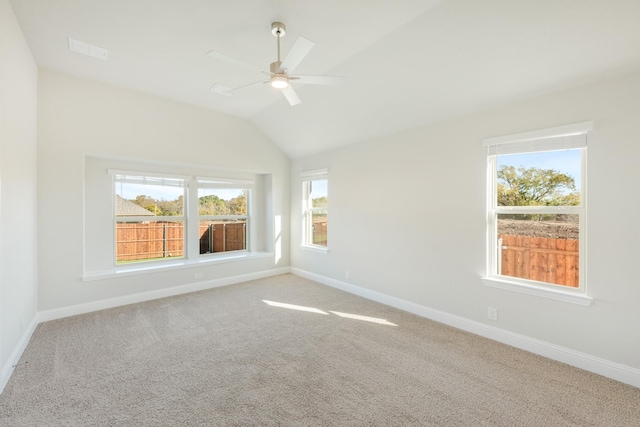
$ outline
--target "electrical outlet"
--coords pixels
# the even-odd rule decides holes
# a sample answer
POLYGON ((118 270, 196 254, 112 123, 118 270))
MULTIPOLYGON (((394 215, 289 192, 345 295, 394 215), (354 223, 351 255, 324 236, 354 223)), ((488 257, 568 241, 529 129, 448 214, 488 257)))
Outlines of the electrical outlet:
POLYGON ((203 278, 203 273, 194 273, 193 278, 195 279, 199 279, 203 278))
POLYGON ((350 273, 347 269, 347 271, 345 271, 345 279, 349 280, 350 278, 350 273))
POLYGON ((493 307, 488 307, 488 313, 487 315, 489 320, 497 321, 498 319, 498 309, 493 307))

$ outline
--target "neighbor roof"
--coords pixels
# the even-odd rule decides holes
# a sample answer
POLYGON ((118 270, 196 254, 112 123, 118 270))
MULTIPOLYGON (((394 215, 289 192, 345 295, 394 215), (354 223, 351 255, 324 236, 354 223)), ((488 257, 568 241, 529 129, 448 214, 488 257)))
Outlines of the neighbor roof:
POLYGON ((130 201, 123 198, 116 194, 116 216, 154 216, 154 213, 130 201))

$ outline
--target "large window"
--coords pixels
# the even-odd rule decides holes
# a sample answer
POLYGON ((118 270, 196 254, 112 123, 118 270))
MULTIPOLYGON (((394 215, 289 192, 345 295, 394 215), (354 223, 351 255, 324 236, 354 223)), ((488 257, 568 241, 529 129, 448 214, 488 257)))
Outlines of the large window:
POLYGON ((114 182, 115 258, 115 265, 137 262, 165 260, 169 258, 194 258, 199 255, 248 250, 249 205, 248 201, 253 181, 243 180, 179 176, 110 170, 114 182), (197 192, 197 203, 184 203, 190 200, 190 191, 197 192), (198 237, 199 253, 194 242, 196 232, 198 237))
POLYGON ((484 142, 488 149, 488 214, 487 218, 488 252, 487 276, 517 285, 578 292, 585 291, 586 173, 586 133, 593 125, 589 122, 533 132, 489 139, 484 142))
POLYGON ((154 176, 113 171, 115 190, 115 205, 116 253, 116 264, 185 257, 185 208, 186 182, 185 177, 154 176))
POLYGON ((306 172, 302 174, 303 206, 303 245, 312 247, 327 248, 328 244, 327 232, 328 218, 328 171, 324 169, 315 171, 306 172))
POLYGON ((247 250, 248 216, 247 202, 252 183, 248 181, 215 179, 209 178, 197 178, 198 192, 199 240, 200 254, 247 250))

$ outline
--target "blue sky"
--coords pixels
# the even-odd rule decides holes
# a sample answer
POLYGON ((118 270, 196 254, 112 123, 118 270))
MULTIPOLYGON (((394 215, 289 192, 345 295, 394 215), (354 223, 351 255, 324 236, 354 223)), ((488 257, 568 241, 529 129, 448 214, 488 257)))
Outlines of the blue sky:
POLYGON ((576 185, 576 189, 580 192, 580 185, 581 153, 578 148, 573 150, 566 150, 520 154, 508 155, 499 155, 497 158, 497 167, 504 165, 519 167, 536 167, 544 169, 553 169, 573 177, 576 185))
POLYGON ((326 197, 328 196, 327 192, 327 188, 328 180, 314 180, 316 181, 312 181, 312 186, 311 199, 315 199, 321 197, 326 197))

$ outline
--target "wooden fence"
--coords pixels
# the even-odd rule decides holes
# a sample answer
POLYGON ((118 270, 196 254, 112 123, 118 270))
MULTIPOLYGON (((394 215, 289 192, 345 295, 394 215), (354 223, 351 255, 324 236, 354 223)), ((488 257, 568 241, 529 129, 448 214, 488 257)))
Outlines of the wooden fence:
POLYGON ((579 241, 574 239, 565 239, 543 238, 524 236, 498 235, 498 239, 502 239, 502 245, 498 247, 501 253, 499 270, 502 275, 551 283, 571 287, 579 287, 579 241))
MULTIPOLYGON (((124 262, 184 256, 184 226, 180 223, 150 221, 146 223, 117 223, 116 234, 116 245, 117 263, 124 262)), ((242 222, 235 223, 200 223, 200 254, 206 253, 232 251, 246 249, 246 223, 242 222)))
POLYGON ((200 233, 200 254, 242 250, 246 249, 246 222, 239 223, 217 223, 211 224, 201 223, 199 227, 200 233))
POLYGON ((313 244, 327 246, 327 222, 326 218, 314 218, 314 222, 312 227, 313 244))

